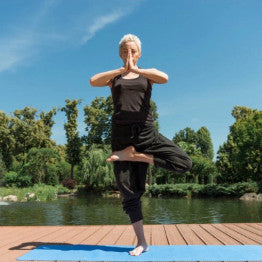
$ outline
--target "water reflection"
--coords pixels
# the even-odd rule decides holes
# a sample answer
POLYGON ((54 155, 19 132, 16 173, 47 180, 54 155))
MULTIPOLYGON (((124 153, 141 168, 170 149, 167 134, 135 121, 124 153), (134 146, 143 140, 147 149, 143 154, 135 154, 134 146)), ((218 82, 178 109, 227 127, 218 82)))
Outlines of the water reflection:
MULTIPOLYGON (((56 201, 48 202, 11 203, 8 205, 0 205, 0 225, 74 225, 129 224, 129 219, 122 209, 121 202, 121 198, 106 198, 90 195, 89 196, 74 198, 60 198, 56 201)), ((144 220, 144 224, 164 224, 199 223, 254 223, 262 221, 262 201, 241 201, 237 199, 216 198, 202 199, 151 198, 143 197, 142 202, 144 220)))

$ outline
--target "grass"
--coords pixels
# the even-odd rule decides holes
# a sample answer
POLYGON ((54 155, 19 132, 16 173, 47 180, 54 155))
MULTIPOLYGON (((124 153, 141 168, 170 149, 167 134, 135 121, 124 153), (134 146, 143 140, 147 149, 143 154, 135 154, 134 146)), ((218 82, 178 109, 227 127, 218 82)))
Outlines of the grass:
POLYGON ((25 188, 20 188, 14 187, 8 188, 4 187, 0 187, 0 195, 2 198, 8 195, 13 195, 17 196, 18 201, 45 201, 54 200, 56 199, 58 194, 69 193, 70 193, 74 190, 70 190, 65 187, 61 185, 54 186, 42 184, 35 184, 34 186, 25 188), (30 194, 34 193, 35 197, 34 198, 30 198, 26 197, 27 193, 31 193, 30 194))

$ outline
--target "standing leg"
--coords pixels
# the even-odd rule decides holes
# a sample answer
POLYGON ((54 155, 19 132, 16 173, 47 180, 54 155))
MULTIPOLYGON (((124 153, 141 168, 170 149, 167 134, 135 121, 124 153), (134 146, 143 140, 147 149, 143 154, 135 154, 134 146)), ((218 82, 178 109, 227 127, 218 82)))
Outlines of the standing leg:
POLYGON ((143 252, 148 251, 148 246, 145 239, 143 227, 143 218, 141 202, 141 197, 145 191, 145 185, 146 175, 148 167, 148 163, 125 161, 114 161, 114 171, 116 179, 117 184, 123 199, 122 203, 123 209, 129 217, 137 238, 137 244, 135 248, 131 252, 130 250, 130 255, 138 256, 143 252))
POLYGON ((143 220, 140 220, 132 224, 134 230, 137 237, 138 241, 136 248, 134 250, 130 251, 130 254, 136 256, 140 255, 143 251, 144 252, 148 251, 148 247, 147 243, 145 239, 143 227, 143 220))

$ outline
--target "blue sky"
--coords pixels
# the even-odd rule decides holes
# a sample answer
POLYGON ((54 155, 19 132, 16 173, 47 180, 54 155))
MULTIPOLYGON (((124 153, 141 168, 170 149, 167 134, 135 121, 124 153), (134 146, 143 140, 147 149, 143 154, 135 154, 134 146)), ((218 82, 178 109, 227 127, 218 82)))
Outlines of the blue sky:
MULTIPOLYGON (((86 134, 85 130, 83 107, 97 96, 107 97, 110 93, 109 87, 90 87, 89 78, 96 73, 122 67, 122 61, 118 55, 118 43, 124 34, 131 33, 138 36, 142 43, 142 56, 137 65, 144 68, 156 68, 170 75, 168 83, 160 85, 154 83, 152 97, 158 107, 160 132, 171 140, 178 130, 190 127, 196 131, 203 126, 209 129, 214 147, 215 157, 218 149, 227 139, 229 128, 234 122, 231 112, 235 104, 261 110, 262 92, 261 70, 262 66, 262 1, 222 0, 188 0, 184 1, 168 0, 144 0, 140 1, 112 0, 70 0, 36 1, 4 0, 0 2, 0 109, 9 114, 15 110, 30 106, 46 112, 57 106, 65 106, 65 99, 84 99, 79 108, 78 129, 81 135, 86 134)), ((66 121, 64 113, 60 111, 54 118, 56 123, 52 130, 52 138, 59 144, 64 144, 66 139, 63 125, 66 121)))

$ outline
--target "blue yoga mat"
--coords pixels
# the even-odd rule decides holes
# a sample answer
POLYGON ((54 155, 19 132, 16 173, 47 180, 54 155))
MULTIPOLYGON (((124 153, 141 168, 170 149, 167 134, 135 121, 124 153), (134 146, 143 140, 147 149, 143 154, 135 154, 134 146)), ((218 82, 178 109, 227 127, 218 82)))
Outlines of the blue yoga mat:
POLYGON ((156 246, 149 246, 149 252, 144 252, 139 256, 133 256, 129 255, 129 251, 133 249, 135 246, 91 245, 42 245, 18 258, 17 260, 27 260, 54 261, 58 260, 69 261, 255 261, 262 260, 262 245, 225 245, 227 246, 219 245, 178 245, 156 246))

